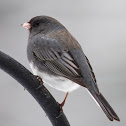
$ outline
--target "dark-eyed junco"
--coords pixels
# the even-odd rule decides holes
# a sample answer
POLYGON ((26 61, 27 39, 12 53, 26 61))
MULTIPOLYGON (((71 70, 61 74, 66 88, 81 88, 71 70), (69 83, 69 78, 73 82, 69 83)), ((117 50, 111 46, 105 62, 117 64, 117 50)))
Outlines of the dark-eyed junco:
MULTIPOLYGON (((58 90, 60 90, 68 93, 76 89, 80 86, 85 87, 93 97, 98 104, 102 109, 106 115, 109 119, 109 120, 113 121, 114 119, 118 121, 120 120, 119 118, 112 108, 103 96, 99 91, 94 73, 91 66, 89 61, 83 52, 81 47, 77 41, 62 24, 53 18, 46 16, 38 16, 33 18, 28 22, 21 25, 29 30, 29 36, 27 50, 27 54, 30 65, 32 70, 34 74, 42 78, 43 82, 48 84, 58 90)), ((66 100, 61 104, 63 105, 65 101, 66 100)))

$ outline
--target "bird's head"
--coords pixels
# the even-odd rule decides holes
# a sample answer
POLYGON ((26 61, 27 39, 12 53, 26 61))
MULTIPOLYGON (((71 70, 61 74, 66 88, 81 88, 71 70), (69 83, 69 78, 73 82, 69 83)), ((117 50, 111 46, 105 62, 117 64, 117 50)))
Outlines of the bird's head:
POLYGON ((37 16, 33 18, 32 18, 29 22, 22 24, 22 26, 28 29, 30 33, 30 36, 40 33, 46 34, 47 33, 55 29, 55 30, 58 29, 64 28, 64 26, 55 19, 51 17, 45 16, 37 16))

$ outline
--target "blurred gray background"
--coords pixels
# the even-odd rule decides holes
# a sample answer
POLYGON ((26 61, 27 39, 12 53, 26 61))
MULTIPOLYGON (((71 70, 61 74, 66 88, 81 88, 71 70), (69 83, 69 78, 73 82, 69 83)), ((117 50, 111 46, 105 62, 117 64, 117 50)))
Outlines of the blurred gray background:
MULTIPOLYGON (((14 58, 22 64, 31 71, 27 60, 26 51, 28 35, 28 31, 19 25, 23 23, 29 21, 32 17, 40 15, 46 15, 51 16, 59 20, 70 32, 79 42, 82 46, 85 53, 89 59, 95 72, 99 87, 101 91, 112 106, 119 116, 122 122, 110 122, 105 115, 99 108, 84 88, 82 87, 75 91, 70 94, 63 109, 71 125, 72 126, 124 126, 126 119, 126 53, 126 1, 124 0, 58 0, 14 0, 0 0, 0 50, 8 54, 14 58)), ((0 71, 0 126, 52 126, 47 116, 34 99, 20 84, 11 77, 1 70, 0 71)), ((48 90, 51 92, 58 102, 60 102, 64 99, 65 93, 58 91, 47 86, 48 90)))

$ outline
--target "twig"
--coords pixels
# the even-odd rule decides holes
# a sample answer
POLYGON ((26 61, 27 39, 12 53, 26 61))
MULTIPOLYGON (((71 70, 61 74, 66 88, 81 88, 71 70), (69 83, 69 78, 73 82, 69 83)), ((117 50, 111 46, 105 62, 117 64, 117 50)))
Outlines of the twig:
POLYGON ((70 125, 64 113, 61 114, 60 111, 60 107, 59 105, 49 92, 43 85, 39 88, 36 88, 40 86, 40 84, 36 77, 28 70, 22 65, 18 62, 9 56, 4 53, 0 51, 0 68, 3 70, 19 82, 35 99, 40 105, 43 109, 50 120, 53 126, 70 126, 70 125))

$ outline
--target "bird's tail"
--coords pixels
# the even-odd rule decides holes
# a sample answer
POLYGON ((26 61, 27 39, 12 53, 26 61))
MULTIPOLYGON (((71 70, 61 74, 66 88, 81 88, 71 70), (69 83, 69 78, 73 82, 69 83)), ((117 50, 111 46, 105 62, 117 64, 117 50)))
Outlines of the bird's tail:
POLYGON ((97 94, 93 91, 92 90, 88 90, 91 94, 95 100, 104 112, 109 119, 111 121, 115 120, 120 121, 119 117, 117 115, 113 109, 104 97, 101 93, 97 94))

